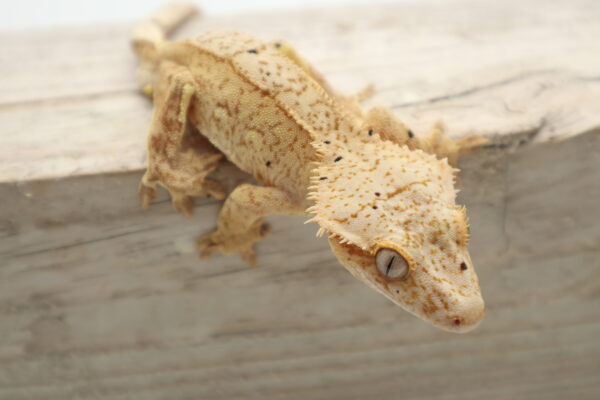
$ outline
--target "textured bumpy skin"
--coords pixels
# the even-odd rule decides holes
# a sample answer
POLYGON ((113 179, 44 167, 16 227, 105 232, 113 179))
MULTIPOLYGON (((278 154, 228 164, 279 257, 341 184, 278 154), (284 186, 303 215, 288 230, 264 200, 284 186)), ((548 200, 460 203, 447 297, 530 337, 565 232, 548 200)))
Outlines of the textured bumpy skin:
POLYGON ((269 233, 263 217, 270 214, 312 214, 311 221, 320 225, 319 234, 326 234, 335 256, 353 275, 410 312, 445 330, 463 333, 473 328, 482 320, 484 307, 477 278, 467 250, 469 232, 465 210, 455 204, 454 165, 460 153, 476 148, 484 141, 472 135, 455 142, 445 136, 441 127, 437 125, 427 137, 417 137, 386 109, 375 108, 365 113, 357 102, 369 92, 353 97, 342 96, 333 91, 318 72, 298 55, 290 45, 280 42, 264 42, 246 34, 228 31, 210 32, 196 38, 174 42, 164 42, 164 34, 193 11, 189 6, 169 7, 139 26, 134 33, 134 47, 141 61, 139 76, 141 90, 153 96, 155 109, 148 140, 148 168, 140 185, 140 195, 145 208, 152 202, 156 185, 160 184, 170 192, 175 208, 185 215, 191 215, 193 204, 189 196, 209 195, 225 198, 222 186, 206 178, 223 156, 256 178, 262 186, 240 185, 228 195, 218 219, 217 230, 198 239, 199 254, 206 257, 216 251, 227 253, 239 252, 248 263, 255 264, 253 244, 269 233), (391 260, 386 270, 376 265, 375 254, 382 248, 401 259, 408 268, 402 279, 390 278, 391 260))

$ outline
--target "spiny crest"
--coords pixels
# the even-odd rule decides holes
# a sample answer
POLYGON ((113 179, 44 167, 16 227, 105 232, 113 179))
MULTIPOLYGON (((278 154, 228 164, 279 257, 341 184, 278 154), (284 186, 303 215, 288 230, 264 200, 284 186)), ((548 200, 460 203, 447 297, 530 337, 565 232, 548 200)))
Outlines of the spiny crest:
POLYGON ((429 212, 439 207, 454 207, 455 194, 453 186, 453 171, 446 160, 440 160, 419 150, 413 150, 375 137, 371 143, 362 143, 358 146, 336 146, 336 152, 328 152, 312 179, 309 196, 316 204, 308 209, 314 216, 309 222, 317 222, 320 226, 320 230, 338 238, 341 243, 350 243, 366 251, 372 251, 376 241, 390 235, 418 229, 417 221, 423 221, 429 212))
POLYGON ((341 129, 347 131, 348 127, 344 118, 339 117, 344 113, 323 87, 318 84, 302 67, 280 52, 273 43, 267 43, 248 35, 237 33, 233 34, 235 41, 231 40, 232 32, 225 32, 216 36, 210 50, 225 57, 229 58, 237 71, 275 100, 296 122, 309 132, 315 141, 319 140, 324 134, 341 129))
POLYGON ((470 238, 470 225, 465 206, 457 206, 459 212, 460 218, 457 224, 458 231, 459 243, 466 248, 468 245, 470 238))
POLYGON ((194 42, 197 46, 215 55, 226 58, 231 58, 237 54, 257 49, 258 48, 264 48, 265 43, 259 39, 245 33, 224 29, 205 32, 197 37, 194 42))
POLYGON ((327 91, 300 66, 280 52, 273 43, 268 43, 247 34, 230 31, 214 31, 199 37, 196 41, 196 45, 219 57, 230 60, 235 70, 270 96, 288 115, 292 119, 308 132, 313 140, 312 144, 318 158, 323 159, 336 148, 356 139, 358 133, 354 117, 335 101, 327 91))

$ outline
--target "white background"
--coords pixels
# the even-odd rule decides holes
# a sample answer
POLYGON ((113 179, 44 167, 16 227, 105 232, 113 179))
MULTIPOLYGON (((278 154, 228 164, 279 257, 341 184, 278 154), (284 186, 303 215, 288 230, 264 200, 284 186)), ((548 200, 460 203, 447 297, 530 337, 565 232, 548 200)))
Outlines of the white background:
MULTIPOLYGON (((84 25, 96 23, 117 22, 129 22, 139 19, 167 1, 165 0, 0 0, 0 30, 34 29, 70 25, 84 25)), ((206 14, 221 14, 241 12, 252 10, 263 11, 278 9, 286 9, 290 10, 310 6, 355 4, 360 3, 407 2, 420 0, 289 0, 285 1, 269 0, 197 0, 196 2, 206 14)))

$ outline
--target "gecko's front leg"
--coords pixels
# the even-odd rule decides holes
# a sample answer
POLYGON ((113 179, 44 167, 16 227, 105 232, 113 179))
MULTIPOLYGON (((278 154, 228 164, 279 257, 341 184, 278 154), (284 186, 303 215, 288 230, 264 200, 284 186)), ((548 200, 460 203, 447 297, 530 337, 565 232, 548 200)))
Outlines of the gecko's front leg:
POLYGON ((188 124, 187 115, 190 105, 197 93, 197 87, 187 69, 170 63, 164 63, 160 72, 160 78, 154 93, 155 108, 148 139, 148 167, 140 183, 139 192, 142 203, 145 208, 152 202, 157 184, 164 186, 170 193, 174 207, 185 216, 190 216, 193 211, 193 203, 190 196, 211 195, 218 199, 224 198, 225 193, 221 185, 207 178, 208 174, 215 169, 222 155, 208 143, 207 139, 203 137, 188 124))
POLYGON ((425 151, 427 153, 436 155, 440 159, 447 158, 450 165, 456 166, 459 157, 463 154, 474 150, 488 143, 488 140, 478 135, 468 135, 458 139, 452 139, 445 132, 443 126, 439 123, 435 124, 427 136, 417 136, 408 128, 388 109, 381 107, 377 107, 370 110, 365 117, 362 130, 371 134, 376 132, 383 139, 392 141, 400 145, 407 145, 411 150, 418 149, 425 151))
POLYGON ((428 135, 417 137, 417 148, 431 154, 435 154, 439 159, 446 158, 451 166, 457 166, 458 160, 461 155, 475 150, 488 143, 490 140, 475 134, 467 135, 457 139, 452 139, 445 133, 445 129, 441 123, 436 123, 431 129, 428 135))
POLYGON ((270 230, 269 226, 263 221, 263 217, 272 214, 284 214, 291 215, 304 213, 304 209, 301 204, 287 193, 277 188, 257 186, 246 184, 242 184, 235 189, 226 200, 218 218, 218 228, 215 232, 202 236, 198 241, 198 249, 202 257, 208 257, 216 251, 220 251, 227 254, 235 252, 239 252, 243 259, 252 266, 256 263, 256 256, 252 245, 266 236, 270 230))

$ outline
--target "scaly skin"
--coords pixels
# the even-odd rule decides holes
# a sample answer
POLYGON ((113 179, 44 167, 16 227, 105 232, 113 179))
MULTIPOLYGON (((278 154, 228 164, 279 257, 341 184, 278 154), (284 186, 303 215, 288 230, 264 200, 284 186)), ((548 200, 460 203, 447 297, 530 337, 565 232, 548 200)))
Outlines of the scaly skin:
POLYGON ((468 232, 465 210, 455 204, 454 174, 458 171, 447 162, 455 163, 459 154, 482 145, 483 139, 473 136, 456 141, 449 139, 437 125, 428 137, 416 137, 388 110, 376 108, 364 113, 358 102, 360 96, 348 97, 335 93, 316 70, 305 61, 287 44, 279 42, 268 43, 242 33, 227 31, 210 32, 196 38, 174 42, 164 42, 158 25, 167 30, 192 11, 184 8, 161 19, 157 17, 137 27, 133 45, 142 62, 140 84, 144 92, 153 94, 155 110, 148 141, 148 168, 140 185, 140 193, 144 207, 150 205, 157 184, 164 186, 171 194, 176 210, 190 216, 194 205, 189 197, 210 194, 221 199, 225 194, 219 184, 206 178, 223 155, 243 170, 253 175, 262 186, 240 185, 227 197, 218 219, 218 230, 199 239, 199 253, 205 257, 217 251, 225 253, 239 252, 248 263, 255 264, 253 244, 269 233, 263 217, 270 214, 312 214, 311 221, 320 225, 319 234, 326 234, 335 256, 354 276, 412 313, 445 330, 463 333, 473 328, 482 320, 484 307, 476 274, 467 250, 468 232), (382 248, 394 255, 386 269, 376 263, 376 253, 382 248), (406 274, 395 278, 388 274, 399 259, 406 267, 406 274))

